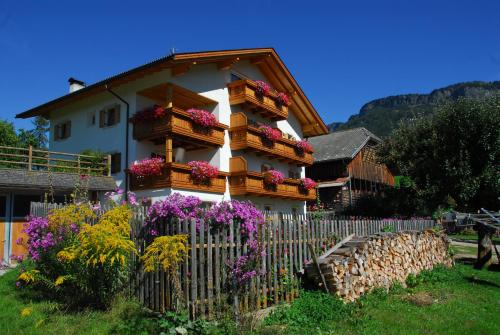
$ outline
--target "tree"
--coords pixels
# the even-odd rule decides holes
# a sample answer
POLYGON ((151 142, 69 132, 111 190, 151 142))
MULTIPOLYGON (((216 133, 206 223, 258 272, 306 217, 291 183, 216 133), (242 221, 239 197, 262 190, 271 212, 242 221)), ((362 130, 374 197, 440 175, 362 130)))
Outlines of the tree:
POLYGON ((379 149, 379 155, 382 161, 390 166, 395 167, 404 175, 411 179, 411 186, 426 212, 431 212, 449 203, 455 203, 459 209, 473 211, 483 207, 495 210, 499 208, 500 184, 500 172, 497 165, 500 160, 500 99, 496 98, 480 101, 467 100, 463 98, 439 108, 436 114, 418 120, 413 124, 401 125, 379 149))
POLYGON ((30 131, 35 139, 37 144, 37 147, 43 148, 47 148, 48 140, 47 134, 50 128, 50 125, 49 120, 46 119, 41 116, 37 116, 32 122, 35 128, 34 129, 30 131))
POLYGON ((15 147, 19 145, 19 139, 16 133, 13 123, 9 122, 5 120, 0 120, 0 145, 3 146, 10 146, 15 147))

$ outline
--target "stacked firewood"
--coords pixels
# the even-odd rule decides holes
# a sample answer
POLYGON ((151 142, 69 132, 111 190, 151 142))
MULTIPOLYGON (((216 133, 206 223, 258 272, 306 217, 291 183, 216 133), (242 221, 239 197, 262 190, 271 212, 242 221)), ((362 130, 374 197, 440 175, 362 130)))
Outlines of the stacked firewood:
POLYGON ((416 274, 425 269, 431 269, 439 263, 449 267, 454 263, 448 252, 449 240, 445 235, 428 230, 423 232, 409 231, 394 233, 382 233, 367 237, 355 237, 330 254, 325 257, 318 257, 317 261, 307 265, 306 272, 309 279, 320 287, 326 285, 328 291, 339 296, 345 301, 353 301, 369 290, 378 287, 390 287, 395 281, 404 283, 408 275, 416 274))

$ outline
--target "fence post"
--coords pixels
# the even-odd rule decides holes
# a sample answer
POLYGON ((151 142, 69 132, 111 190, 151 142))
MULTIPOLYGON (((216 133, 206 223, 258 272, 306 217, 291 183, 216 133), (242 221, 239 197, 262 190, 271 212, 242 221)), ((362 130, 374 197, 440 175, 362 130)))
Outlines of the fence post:
POLYGON ((32 169, 32 159, 33 149, 32 145, 29 145, 28 158, 28 171, 31 171, 32 169))

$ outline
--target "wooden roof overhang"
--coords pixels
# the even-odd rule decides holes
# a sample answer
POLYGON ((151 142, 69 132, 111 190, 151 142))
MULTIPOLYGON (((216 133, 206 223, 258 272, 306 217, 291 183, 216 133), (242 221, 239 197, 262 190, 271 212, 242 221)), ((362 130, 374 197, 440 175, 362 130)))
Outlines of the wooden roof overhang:
POLYGON ((243 60, 248 60, 259 68, 273 87, 278 90, 287 93, 292 101, 291 109, 297 117, 302 126, 304 136, 314 136, 328 133, 328 129, 292 75, 273 48, 256 48, 252 49, 243 49, 173 54, 103 80, 79 90, 18 114, 15 118, 27 118, 40 115, 47 117, 52 110, 60 108, 97 94, 105 92, 109 88, 116 88, 127 83, 163 70, 170 68, 173 76, 181 75, 198 64, 216 63, 219 69, 229 69, 233 63, 243 60))

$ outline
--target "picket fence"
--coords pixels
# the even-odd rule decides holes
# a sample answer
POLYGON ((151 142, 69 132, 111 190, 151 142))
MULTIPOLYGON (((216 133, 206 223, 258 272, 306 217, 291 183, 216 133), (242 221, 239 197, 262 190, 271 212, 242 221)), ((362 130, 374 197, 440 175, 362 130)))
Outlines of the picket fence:
MULTIPOLYGON (((390 219, 369 219, 335 218, 330 216, 325 219, 316 215, 299 215, 279 213, 266 213, 266 222, 258 230, 258 242, 265 252, 259 263, 260 275, 254 278, 248 286, 244 295, 230 295, 227 290, 229 265, 238 257, 247 253, 247 247, 241 239, 239 222, 231 222, 228 229, 217 231, 198 228, 206 226, 202 222, 172 219, 158 223, 159 235, 188 234, 189 254, 179 267, 177 275, 182 291, 178 292, 167 274, 160 270, 150 273, 145 273, 138 258, 152 239, 144 233, 144 220, 148 209, 144 207, 137 210, 131 223, 131 236, 140 254, 133 257, 132 266, 131 290, 145 306, 155 311, 161 312, 183 306, 188 307, 192 317, 218 317, 228 306, 228 301, 241 312, 260 309, 282 302, 290 302, 298 296, 300 279, 304 266, 311 258, 310 243, 314 252, 318 255, 349 235, 364 236, 382 232, 388 226, 392 231, 421 230, 434 227, 435 221, 428 219, 412 219, 408 220, 390 219)), ((31 203, 32 215, 46 215, 50 209, 57 206, 38 203, 31 203)))

